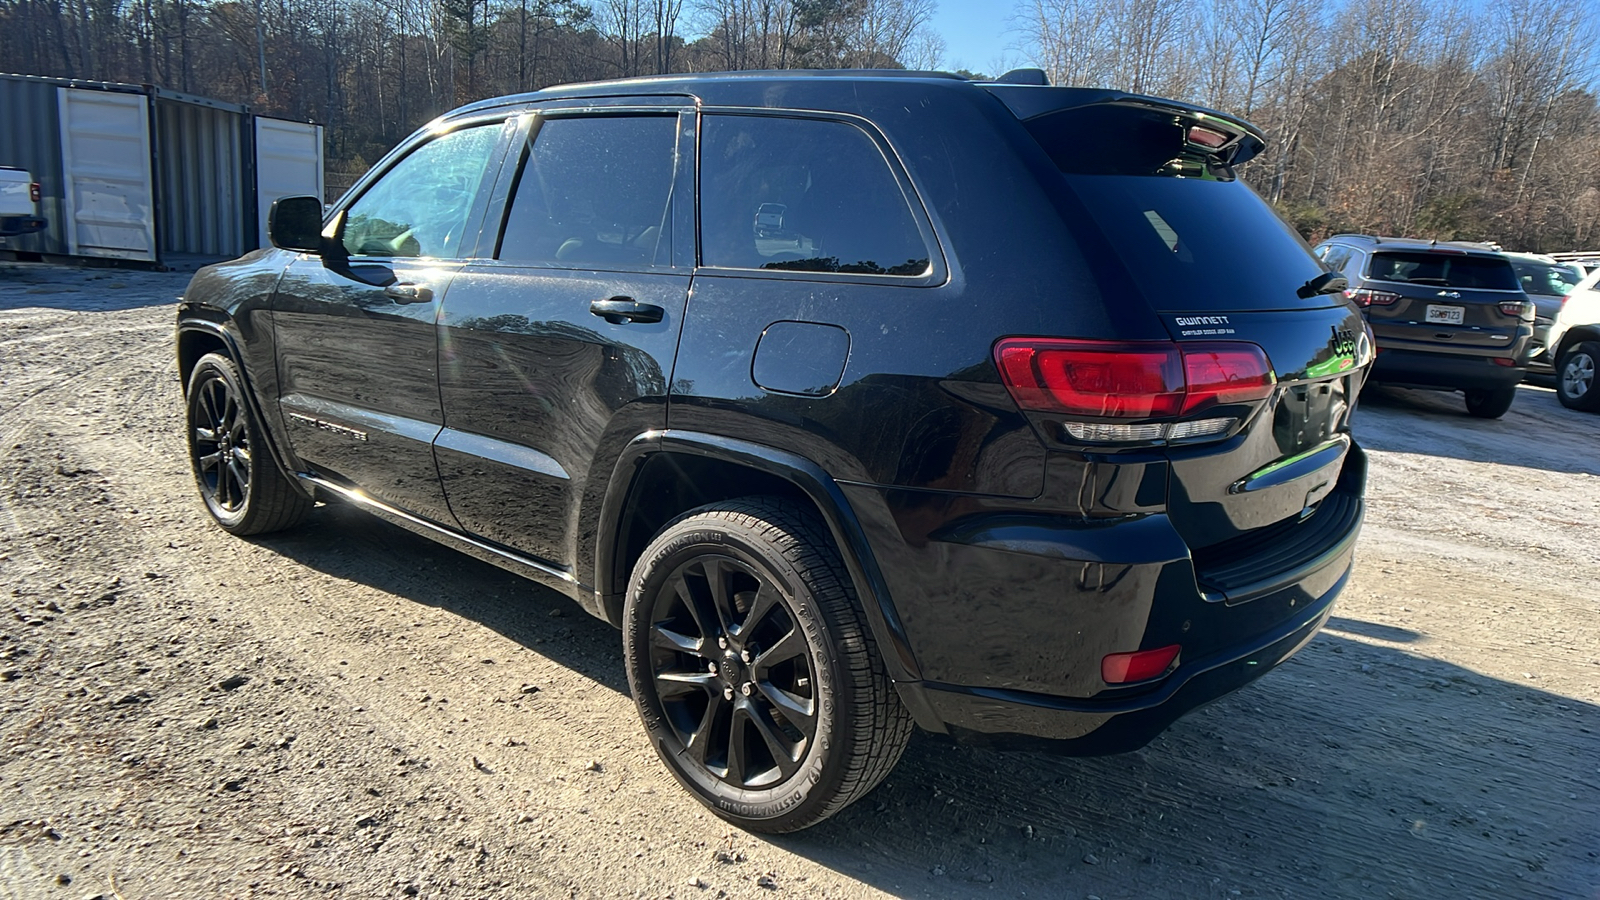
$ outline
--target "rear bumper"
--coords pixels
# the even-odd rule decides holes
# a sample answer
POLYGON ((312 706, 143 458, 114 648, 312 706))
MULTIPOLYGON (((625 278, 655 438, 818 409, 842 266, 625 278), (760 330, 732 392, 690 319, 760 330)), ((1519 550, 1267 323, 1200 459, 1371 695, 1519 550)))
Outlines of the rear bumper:
MULTIPOLYGON (((921 726, 967 743, 1085 755, 1125 752, 1146 744, 1184 713, 1243 686, 1290 657, 1321 628, 1350 573, 1364 511, 1365 454, 1353 442, 1337 475, 1337 487, 1306 517, 1281 521, 1201 549, 1188 548, 1166 515, 1151 515, 1086 529, 1060 528, 1017 514, 934 532, 915 581, 900 581, 913 569, 894 565, 884 570, 896 583, 896 605, 922 669, 922 679, 899 687, 921 726), (1155 681, 1109 686, 1100 677, 1104 655, 1174 645, 1182 647, 1176 667, 1155 681)), ((1299 492, 1331 475, 1321 470, 1293 484, 1299 492)))
POLYGON ((1368 381, 1403 386, 1457 390, 1472 389, 1490 390, 1513 387, 1526 375, 1526 365, 1510 366, 1497 365, 1488 357, 1467 356, 1391 349, 1380 347, 1368 381))
POLYGON ((1328 619, 1337 596, 1348 580, 1353 547, 1331 563, 1340 573, 1332 587, 1300 607, 1301 613, 1253 640, 1197 660, 1185 662, 1155 689, 1136 696, 1106 700, 1083 700, 1023 692, 924 683, 926 699, 956 741, 1012 749, 1032 749, 1081 756, 1127 752, 1145 746, 1182 715, 1245 686, 1288 659, 1313 638, 1328 619))
POLYGON ((48 224, 46 219, 34 216, 5 216, 0 218, 0 238, 17 236, 37 232, 45 229, 48 224))

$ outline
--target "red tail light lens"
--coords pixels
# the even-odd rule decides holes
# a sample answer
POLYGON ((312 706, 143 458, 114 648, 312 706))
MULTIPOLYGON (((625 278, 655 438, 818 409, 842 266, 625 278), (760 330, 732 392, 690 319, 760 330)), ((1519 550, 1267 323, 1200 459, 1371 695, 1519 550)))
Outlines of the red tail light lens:
POLYGON ((1182 414, 1197 412, 1216 405, 1260 401, 1271 395, 1275 379, 1265 352, 1257 345, 1245 343, 1217 343, 1181 344, 1187 388, 1182 414))
POLYGON ((1499 308, 1502 313, 1508 316, 1517 317, 1521 317, 1531 304, 1529 301, 1503 301, 1499 303, 1499 308))
POLYGON ((1100 417, 1141 418, 1173 416, 1181 409, 1184 385, 1182 359, 1175 343, 1119 343, 1040 339, 1006 339, 998 344, 994 354, 1003 379, 1016 401, 1024 409, 1100 417))
POLYGON ((996 344, 995 357, 1002 379, 1019 406, 1026 410, 1112 418, 1163 418, 1192 413, 1218 404, 1250 402, 1267 398, 1276 382, 1266 353, 1257 345, 1241 342, 1174 343, 1170 342, 1127 343, 1038 338, 1009 338, 996 344))
POLYGON ((38 183, 30 183, 30 196, 31 202, 36 203, 40 202, 42 196, 40 184, 38 183))
POLYGON ((1181 651, 1181 645, 1171 645, 1166 647, 1150 650, 1106 655, 1102 661, 1102 678, 1108 684, 1122 684, 1143 681, 1165 674, 1181 651))
POLYGON ((1372 306, 1387 306, 1395 304, 1401 298, 1397 293, 1364 289, 1346 290, 1347 298, 1355 301, 1357 305, 1364 308, 1372 306))

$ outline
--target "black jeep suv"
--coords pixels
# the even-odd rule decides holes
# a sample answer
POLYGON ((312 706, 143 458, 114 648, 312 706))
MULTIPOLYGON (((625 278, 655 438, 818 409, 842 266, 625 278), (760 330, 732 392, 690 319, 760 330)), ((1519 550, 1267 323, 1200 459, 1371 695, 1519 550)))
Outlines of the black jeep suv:
POLYGON ((1510 259, 1484 245, 1340 234, 1320 244, 1315 251, 1329 269, 1344 274, 1348 284, 1347 295, 1361 307, 1375 337, 1378 353, 1370 380, 1402 386, 1463 391, 1468 412, 1475 417, 1498 418, 1510 409, 1534 348, 1535 305, 1524 292, 1510 259))
POLYGON ((856 801, 890 772, 915 725, 959 738, 1100 754, 1139 748, 1184 712, 1243 685, 1289 657, 1321 627, 1347 578, 1362 514, 1365 456, 1349 437, 1350 416, 1372 352, 1359 313, 1308 249, 1233 172, 1263 147, 1260 133, 1239 119, 1179 103, 1108 91, 974 82, 926 73, 766 72, 669 77, 569 86, 472 104, 427 125, 381 161, 325 216, 315 198, 279 199, 269 217, 273 248, 199 271, 179 307, 177 341, 195 475, 210 514, 236 535, 289 527, 322 500, 345 501, 555 588, 620 629, 628 674, 646 732, 675 777, 721 816, 757 831, 802 829, 856 801))

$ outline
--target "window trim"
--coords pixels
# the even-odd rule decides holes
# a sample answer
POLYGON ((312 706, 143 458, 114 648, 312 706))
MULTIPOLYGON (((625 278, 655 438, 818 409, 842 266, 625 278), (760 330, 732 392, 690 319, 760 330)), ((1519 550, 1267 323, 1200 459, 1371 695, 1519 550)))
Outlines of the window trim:
POLYGON ((349 254, 349 259, 366 261, 389 260, 430 260, 435 261, 474 260, 480 248, 484 217, 490 208, 490 197, 506 154, 508 135, 514 131, 515 117, 502 111, 446 122, 436 122, 419 129, 399 144, 367 171, 333 206, 323 222, 324 235, 342 242, 348 212, 372 187, 412 154, 428 143, 467 128, 490 126, 500 122, 502 130, 491 150, 473 205, 469 210, 458 250, 467 249, 470 235, 471 253, 450 257, 369 256, 349 254), (334 235, 328 235, 328 228, 337 225, 334 235))
POLYGON ((661 103, 596 103, 593 98, 525 109, 516 116, 517 126, 505 150, 482 228, 479 248, 484 254, 474 259, 475 265, 554 272, 605 272, 688 275, 692 267, 692 204, 682 202, 682 185, 689 183, 694 157, 694 113, 682 97, 672 97, 661 103), (524 163, 544 120, 558 118, 613 118, 639 115, 676 119, 677 160, 667 202, 672 229, 665 263, 634 267, 622 263, 559 265, 553 261, 503 260, 498 257, 524 163), (682 233, 691 235, 686 249, 682 233))
POLYGON ((926 206, 900 155, 884 134, 869 119, 847 113, 819 110, 716 106, 703 106, 698 109, 694 150, 695 205, 694 212, 695 275, 702 275, 831 283, 854 283, 937 288, 950 282, 950 271, 943 247, 926 206), (856 127, 878 148, 899 188, 929 255, 929 270, 919 275, 881 275, 861 273, 838 273, 707 265, 701 260, 700 215, 703 185, 700 154, 704 143, 701 134, 706 116, 714 115, 818 120, 835 122, 856 127))

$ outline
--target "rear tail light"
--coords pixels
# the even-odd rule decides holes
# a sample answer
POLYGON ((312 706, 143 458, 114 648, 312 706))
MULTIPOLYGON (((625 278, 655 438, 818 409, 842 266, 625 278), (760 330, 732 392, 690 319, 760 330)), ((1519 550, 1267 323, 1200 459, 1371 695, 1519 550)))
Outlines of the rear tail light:
POLYGON ((1499 303, 1499 308, 1502 313, 1508 316, 1520 318, 1527 312, 1532 305, 1530 301, 1503 301, 1499 303))
POLYGON ((1165 674, 1181 652, 1181 645, 1172 645, 1157 649, 1106 655, 1102 661, 1102 678, 1108 684, 1122 684, 1149 680, 1165 674))
POLYGON ((1352 300, 1359 306, 1364 308, 1372 306, 1387 306, 1392 305, 1399 301, 1400 295, 1392 292, 1363 289, 1346 290, 1346 297, 1352 300))
POLYGON ((1270 362, 1260 346, 1243 342, 1111 342, 1042 338, 1009 338, 997 343, 994 356, 1003 381, 1018 405, 1026 411, 1062 414, 1072 418, 1061 425, 1068 439, 1101 443, 1151 442, 1216 436, 1227 433, 1238 421, 1236 415, 1175 422, 1166 420, 1192 416, 1218 406, 1258 402, 1270 396, 1276 383, 1270 362))
POLYGON ((29 190, 31 202, 36 203, 40 203, 42 195, 40 183, 30 183, 29 190))

